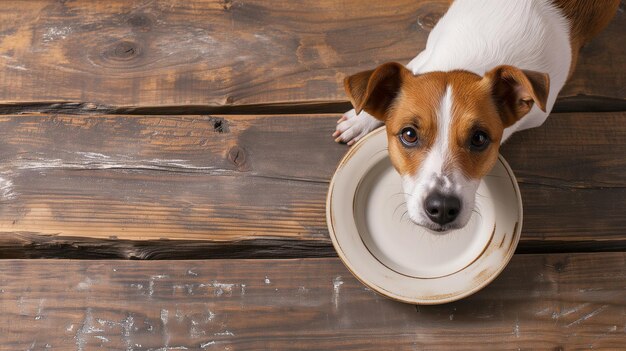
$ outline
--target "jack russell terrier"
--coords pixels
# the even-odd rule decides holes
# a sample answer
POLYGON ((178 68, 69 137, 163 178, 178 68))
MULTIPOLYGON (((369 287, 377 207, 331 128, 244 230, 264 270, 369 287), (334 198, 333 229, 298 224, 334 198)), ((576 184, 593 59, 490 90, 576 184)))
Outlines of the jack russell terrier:
POLYGON ((385 124, 388 138, 388 149, 392 164, 401 176, 409 215, 416 224, 440 232, 464 227, 470 219, 480 179, 488 173, 496 162, 500 145, 514 132, 542 125, 553 108, 557 95, 573 71, 580 48, 607 25, 617 11, 620 0, 456 0, 430 33, 425 49, 406 66, 396 63, 386 63, 373 70, 358 73, 344 79, 345 88, 354 108, 342 116, 333 135, 336 141, 352 144, 374 129, 385 124))

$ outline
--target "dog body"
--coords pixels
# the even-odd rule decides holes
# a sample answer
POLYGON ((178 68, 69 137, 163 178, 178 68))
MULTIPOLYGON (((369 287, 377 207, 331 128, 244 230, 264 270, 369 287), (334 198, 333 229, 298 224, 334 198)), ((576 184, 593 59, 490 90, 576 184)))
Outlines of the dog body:
POLYGON ((549 1, 543 0, 518 1, 486 0, 456 0, 429 36, 425 49, 406 66, 415 74, 436 71, 449 71, 462 69, 482 76, 488 71, 499 65, 507 65, 548 74, 550 83, 545 113, 536 104, 526 116, 504 130, 502 143, 515 131, 540 126, 546 119, 554 104, 558 93, 565 84, 572 60, 567 19, 549 1))
POLYGON ((573 70, 580 47, 606 26, 617 10, 620 0, 591 0, 587 1, 565 0, 456 0, 430 33, 425 49, 406 66, 392 63, 345 78, 346 89, 355 109, 348 112, 339 120, 333 137, 350 145, 383 123, 387 126, 390 159, 402 178, 409 216, 415 223, 437 231, 459 228, 467 224, 474 206, 476 190, 481 179, 495 165, 500 144, 516 131, 539 126, 546 120, 562 87, 573 70))

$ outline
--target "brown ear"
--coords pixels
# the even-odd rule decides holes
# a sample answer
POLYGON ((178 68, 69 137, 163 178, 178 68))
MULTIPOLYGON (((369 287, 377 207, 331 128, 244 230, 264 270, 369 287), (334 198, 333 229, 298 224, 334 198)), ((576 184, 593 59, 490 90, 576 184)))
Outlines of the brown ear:
POLYGON ((540 109, 545 112, 549 90, 549 78, 548 74, 527 70, 522 70, 512 66, 503 65, 497 67, 486 73, 485 77, 491 85, 492 93, 502 118, 505 127, 511 126, 529 112, 532 108, 533 104, 537 104, 540 109))
POLYGON ((386 113, 391 104, 399 91, 403 76, 411 73, 404 66, 398 63, 392 62, 381 65, 374 70, 361 72, 345 78, 344 85, 346 91, 356 112, 359 113, 363 110, 380 120, 384 121, 386 117, 386 113))

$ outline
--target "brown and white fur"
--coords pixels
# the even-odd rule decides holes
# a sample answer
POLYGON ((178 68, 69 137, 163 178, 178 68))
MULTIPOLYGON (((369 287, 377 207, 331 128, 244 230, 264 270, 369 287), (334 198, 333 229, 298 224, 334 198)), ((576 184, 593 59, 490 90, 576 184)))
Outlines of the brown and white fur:
POLYGON ((559 92, 573 71, 580 48, 607 25, 617 10, 620 0, 456 0, 430 33, 425 49, 406 66, 396 63, 384 64, 373 70, 359 73, 346 78, 345 87, 354 108, 339 120, 334 135, 336 141, 351 144, 384 123, 387 131, 389 152, 392 163, 402 177, 409 216, 413 222, 439 232, 466 226, 474 207, 476 191, 480 181, 495 164, 500 146, 513 132, 542 125, 550 113, 559 92))

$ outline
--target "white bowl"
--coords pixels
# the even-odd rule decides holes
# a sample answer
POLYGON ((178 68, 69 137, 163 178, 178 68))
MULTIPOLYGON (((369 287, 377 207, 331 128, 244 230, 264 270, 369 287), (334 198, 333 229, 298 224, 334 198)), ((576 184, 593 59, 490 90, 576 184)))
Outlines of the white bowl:
POLYGON ((327 197, 326 216, 331 239, 338 254, 348 269, 363 283, 380 294, 396 300, 416 304, 440 304, 457 300, 476 292, 491 282, 504 268, 512 257, 519 240, 522 225, 522 204, 519 188, 510 167, 501 156, 491 172, 481 181, 476 199, 477 207, 466 227, 442 234, 430 231, 411 222, 406 214, 405 200, 401 185, 401 179, 391 165, 387 150, 387 139, 385 127, 374 131, 353 146, 342 159, 332 179, 327 197))

